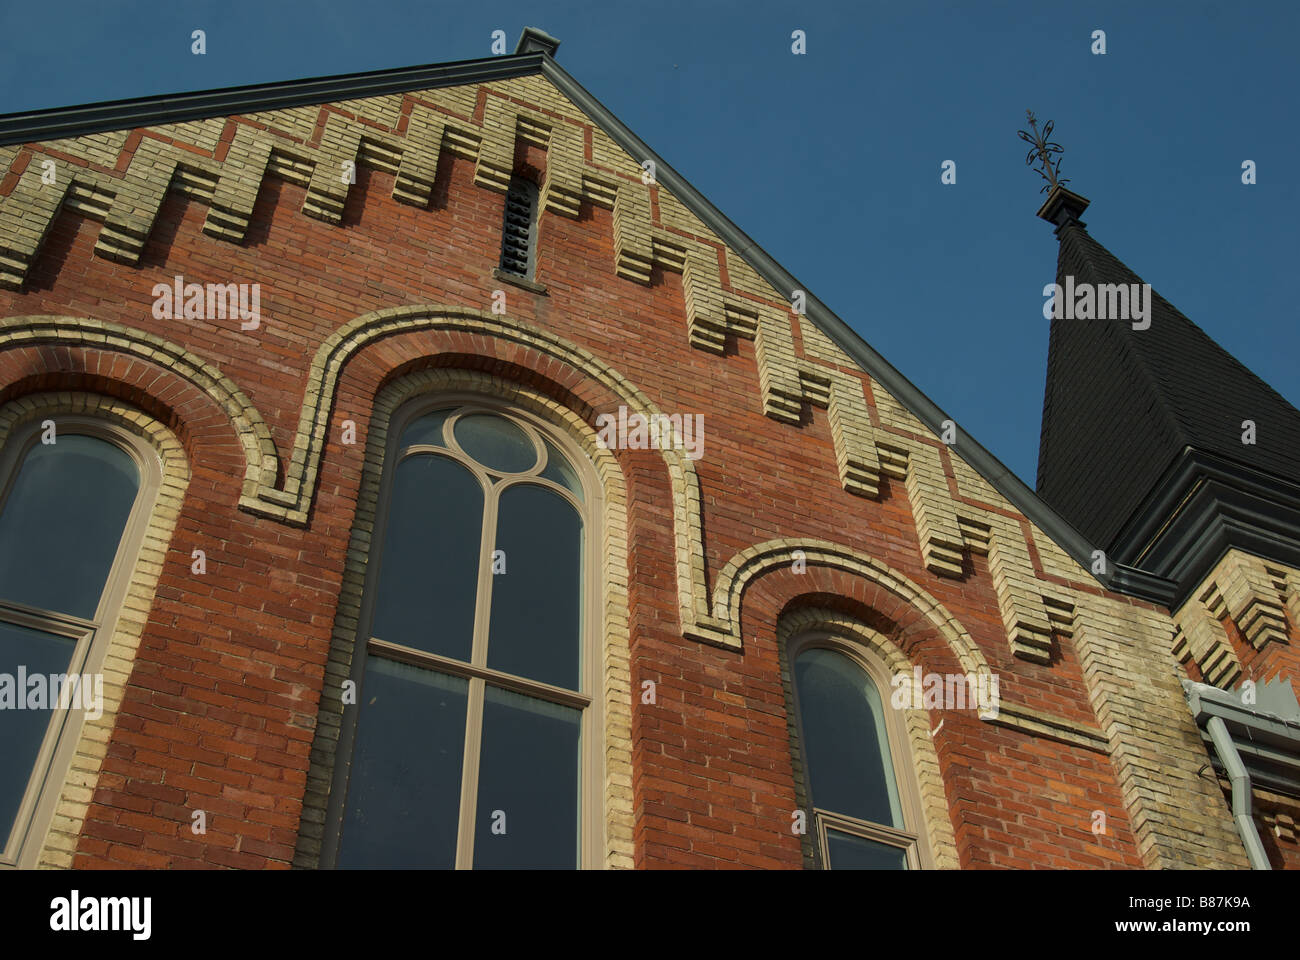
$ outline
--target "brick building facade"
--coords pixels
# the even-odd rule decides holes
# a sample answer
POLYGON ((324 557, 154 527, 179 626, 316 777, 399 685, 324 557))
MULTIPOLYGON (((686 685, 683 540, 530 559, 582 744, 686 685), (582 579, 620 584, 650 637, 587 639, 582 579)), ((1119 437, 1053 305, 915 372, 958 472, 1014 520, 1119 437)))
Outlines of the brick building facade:
MULTIPOLYGON (((4 118, 0 151, 0 534, 2 672, 23 666, 22 639, 73 648, 62 669, 103 676, 102 710, 56 711, 11 764, 5 865, 305 868, 387 863, 532 865, 570 855, 581 867, 817 867, 833 862, 932 867, 1186 867, 1299 866, 1295 700, 1277 683, 1300 667, 1300 544, 1292 449, 1272 445, 1300 416, 1250 385, 1224 421, 1259 420, 1261 442, 1230 455, 1186 429, 1138 488, 1113 497, 1125 530, 1086 510, 1132 469, 1118 453, 1085 491, 1061 479, 1081 469, 1064 456, 1032 493, 564 73, 545 34, 527 32, 513 57, 4 118), (100 573, 105 586, 82 614, 20 592, 33 537, 77 536, 57 515, 24 528, 14 503, 56 504, 56 466, 68 435, 126 452, 139 474, 100 573), (424 486, 426 505, 404 497, 405 463, 477 480, 485 533, 467 556, 438 538, 464 519, 444 486, 424 486), (953 704, 954 678, 996 679, 996 702, 953 704), (1220 479, 1169 464, 1193 447, 1218 457, 1220 479), (524 668, 532 628, 569 651, 524 668), (1233 513, 1232 477, 1250 474, 1254 521, 1233 513), (657 445, 636 424, 676 417, 682 434, 657 445), (540 461, 493 461, 522 436, 540 461), (924 678, 914 700, 896 704, 900 677, 924 678), (937 675, 949 699, 925 701, 937 675)), ((1117 267, 1077 219, 1087 201, 1058 189, 1039 214, 1057 224, 1064 272, 1108 283, 1117 267)), ((1057 452, 1086 383, 1052 392, 1043 441, 1057 452)), ((1052 369, 1083 371, 1064 330, 1055 323, 1052 369)), ((1175 311, 1161 300, 1152 329, 1170 329, 1175 311)), ((1100 435, 1090 456, 1118 448, 1100 435)))

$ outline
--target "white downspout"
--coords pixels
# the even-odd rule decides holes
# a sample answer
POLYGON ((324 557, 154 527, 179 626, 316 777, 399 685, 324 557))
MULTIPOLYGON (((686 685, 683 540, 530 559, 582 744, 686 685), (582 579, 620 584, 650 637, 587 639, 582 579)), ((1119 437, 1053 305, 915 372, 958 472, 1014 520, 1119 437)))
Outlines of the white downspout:
POLYGON ((1252 816, 1252 787, 1251 780, 1222 718, 1214 716, 1208 720, 1206 729, 1220 759, 1223 763, 1230 778, 1232 797, 1232 812, 1252 869, 1261 870, 1272 870, 1252 816))

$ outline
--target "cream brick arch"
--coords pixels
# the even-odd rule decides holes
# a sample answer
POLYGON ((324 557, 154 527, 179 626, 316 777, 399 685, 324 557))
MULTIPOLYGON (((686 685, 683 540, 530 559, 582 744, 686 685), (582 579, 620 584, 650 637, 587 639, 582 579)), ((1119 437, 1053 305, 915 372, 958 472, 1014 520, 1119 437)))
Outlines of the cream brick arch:
POLYGON ((245 499, 265 488, 274 489, 278 460, 276 449, 264 419, 246 395, 214 365, 193 352, 161 337, 138 329, 99 320, 67 316, 21 316, 0 319, 0 350, 43 344, 90 347, 125 354, 163 366, 211 397, 226 413, 245 453, 246 467, 243 489, 245 499))
POLYGON ((797 550, 808 565, 829 567, 847 572, 884 588, 924 615, 942 638, 964 670, 970 673, 991 673, 989 665, 969 634, 938 600, 908 578, 885 563, 852 548, 826 541, 810 540, 775 539, 749 547, 732 558, 719 574, 714 590, 713 613, 709 627, 730 637, 736 646, 740 645, 740 606, 743 594, 749 583, 769 570, 790 566, 795 560, 797 550))
MULTIPOLYGON (((795 551, 801 551, 800 559, 812 566, 824 566, 846 572, 884 588, 923 615, 948 647, 967 675, 993 674, 989 663, 965 627, 937 599, 901 573, 880 560, 844 545, 813 539, 774 539, 750 547, 736 554, 720 572, 713 592, 713 612, 709 620, 698 625, 696 630, 713 632, 737 648, 741 647, 740 616, 743 594, 751 582, 770 570, 791 565, 796 559, 795 551)), ((1097 726, 1009 701, 1003 696, 997 714, 980 714, 980 721, 1041 737, 1074 744, 1099 753, 1105 750, 1106 737, 1097 726)))
MULTIPOLYGON (((607 363, 571 341, 521 321, 475 309, 441 305, 419 305, 390 308, 364 314, 343 325, 320 346, 311 365, 298 428, 283 490, 263 484, 254 496, 244 495, 240 505, 250 511, 300 525, 305 524, 316 483, 332 404, 339 377, 349 359, 370 344, 386 336, 415 331, 461 331, 527 347, 567 365, 612 392, 631 413, 649 418, 663 413, 638 387, 607 363)), ((684 633, 691 633, 708 612, 700 515, 700 486, 694 464, 681 449, 660 449, 672 485, 680 610, 684 633)))

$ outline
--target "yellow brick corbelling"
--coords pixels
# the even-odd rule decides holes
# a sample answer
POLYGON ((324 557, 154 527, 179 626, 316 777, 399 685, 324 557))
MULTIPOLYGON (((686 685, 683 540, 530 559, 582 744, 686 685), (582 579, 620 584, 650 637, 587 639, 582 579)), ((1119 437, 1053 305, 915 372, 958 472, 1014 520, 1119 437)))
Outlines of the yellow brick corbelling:
MULTIPOLYGON (((1234 549, 1227 552, 1197 591, 1210 616, 1218 620, 1227 614, 1232 619, 1246 642, 1256 649, 1263 649, 1268 643, 1288 644, 1286 611, 1287 599, 1278 590, 1276 577, 1269 572, 1270 567, 1257 557, 1234 549)), ((1288 577, 1296 572, 1269 562, 1271 567, 1288 573, 1288 577)))
POLYGON ((1221 621, 1226 617, 1231 619, 1244 640, 1256 649, 1262 650, 1270 643, 1289 644, 1288 623, 1300 623, 1300 571, 1235 550, 1228 551, 1200 585, 1174 614, 1173 650, 1175 658, 1184 664, 1196 661, 1205 682, 1226 689, 1232 689, 1243 676, 1243 665, 1221 621))
POLYGON ((1192 597, 1174 614, 1173 653, 1178 662, 1185 664, 1195 660, 1206 683, 1229 690, 1242 675, 1242 666, 1219 619, 1213 616, 1202 601, 1192 597))
POLYGON ((126 403, 100 395, 80 392, 61 392, 29 395, 6 404, 0 411, 0 449, 14 429, 36 419, 55 418, 61 415, 83 415, 110 422, 144 439, 157 453, 161 466, 162 478, 116 624, 104 626, 111 631, 103 666, 103 712, 96 720, 84 720, 56 805, 54 816, 46 832, 37 861, 39 868, 71 868, 81 829, 99 777, 108 739, 113 729, 125 691, 125 687, 161 572, 161 563, 148 561, 150 556, 161 558, 169 547, 191 472, 182 446, 165 426, 126 403))
POLYGON ((406 149, 401 152, 393 193, 394 198, 411 205, 423 208, 427 206, 430 200, 442 149, 445 125, 444 115, 418 102, 412 106, 408 119, 406 138, 406 149))
POLYGON ((359 154, 361 141, 361 130, 359 125, 337 114, 330 114, 327 119, 303 203, 303 214, 337 225, 342 222, 342 213, 359 154))
MULTIPOLYGON (((925 831, 936 867, 940 869, 959 869, 960 863, 938 757, 930 733, 930 719, 925 709, 909 708, 903 711, 911 755, 911 768, 915 773, 923 811, 925 831)), ((818 608, 803 608, 781 618, 777 630, 788 716, 792 714, 789 668, 785 651, 789 641, 800 634, 822 629, 852 639, 885 664, 891 675, 911 675, 914 665, 898 647, 859 621, 840 612, 818 608)), ((789 725, 796 765, 801 767, 802 750, 798 741, 796 724, 789 725)), ((807 807, 800 768, 796 770, 796 785, 799 803, 807 807)))
POLYGON ((145 138, 140 143, 122 180, 115 182, 115 197, 107 212, 95 249, 97 254, 113 261, 129 264, 137 263, 145 245, 162 202, 174 176, 180 151, 153 138, 145 138))
POLYGON ((932 572, 942 576, 961 577, 963 570, 964 537, 957 517, 956 506, 949 491, 938 449, 930 445, 908 440, 908 465, 905 487, 912 510, 924 564, 932 572))
MULTIPOLYGON (((974 484, 975 473, 952 452, 917 437, 924 428, 877 384, 871 385, 882 427, 873 426, 860 381, 836 368, 796 358, 789 315, 760 309, 754 340, 764 412, 773 419, 797 425, 804 403, 826 407, 842 486, 855 494, 878 498, 881 474, 902 479, 912 513, 924 566, 937 575, 960 579, 964 574, 964 551, 986 553, 1012 653, 1038 663, 1050 663, 1052 629, 1067 628, 1071 618, 1068 591, 1056 597, 1063 610, 1050 611, 1021 527, 996 509, 981 509, 971 496, 955 499, 944 466, 944 457, 962 467, 953 474, 972 478, 972 493, 986 499, 993 490, 979 477, 982 487, 974 484)), ((1053 558, 1059 565, 1064 555, 1058 549, 1053 558)), ((992 506, 1009 509, 1002 499, 992 506)))
MULTIPOLYGON (((585 198, 609 207, 613 201, 616 178, 584 162, 583 134, 586 118, 541 79, 523 87, 510 83, 489 85, 489 90, 523 92, 565 111, 566 120, 557 120, 493 95, 488 97, 482 125, 470 120, 479 86, 468 86, 252 114, 238 125, 223 161, 186 150, 150 135, 156 133, 214 151, 224 119, 148 128, 125 173, 116 175, 54 158, 55 182, 43 183, 44 163, 31 163, 9 197, 0 202, 0 286, 19 290, 61 203, 105 222, 95 253, 121 263, 137 264, 167 190, 176 189, 210 204, 204 232, 235 243, 243 241, 265 174, 274 173, 307 188, 303 213, 337 225, 351 186, 346 164, 368 164, 397 175, 392 195, 400 201, 426 207, 442 149, 473 159, 479 185, 505 191, 512 171, 515 136, 530 138, 552 150, 544 196, 548 210, 576 217, 585 198), (412 103, 405 132, 394 132, 407 96, 412 103), (326 119, 318 143, 312 143, 323 110, 326 119)), ((44 146, 103 167, 114 167, 129 133, 121 131, 49 142, 44 146)), ((19 151, 15 147, 2 157, 6 169, 19 151)))
MULTIPOLYGON (((270 171, 308 188, 302 212, 323 221, 339 224, 350 186, 344 165, 366 163, 396 174, 393 197, 421 207, 427 205, 443 148, 475 160, 475 183, 501 193, 509 188, 517 138, 548 148, 547 174, 540 193, 545 211, 576 218, 584 201, 614 209, 615 270, 625 278, 648 284, 654 265, 682 272, 690 342, 720 353, 726 332, 742 332, 753 303, 745 298, 783 299, 739 258, 726 254, 737 296, 724 292, 718 263, 719 246, 700 222, 658 185, 663 219, 656 225, 640 165, 593 127, 595 163, 586 162, 583 135, 591 122, 541 77, 489 84, 481 125, 468 119, 464 96, 477 86, 414 93, 405 133, 392 132, 404 101, 400 95, 249 116, 266 128, 240 123, 223 161, 200 156, 150 137, 144 139, 124 177, 117 177, 64 163, 54 186, 42 184, 38 165, 31 165, 10 197, 0 202, 0 223, 12 239, 1 252, 0 285, 18 290, 56 212, 70 190, 90 191, 104 199, 86 203, 85 212, 106 222, 96 253, 123 263, 137 263, 167 189, 200 186, 191 192, 210 203, 204 232, 231 242, 242 242, 265 175, 270 171), (310 145, 321 110, 327 115, 319 143, 310 145), (502 97, 502 93, 538 102, 539 111, 502 97), (373 121, 369 124, 342 114, 342 109, 373 121)), ((112 166, 123 143, 98 136, 71 140, 67 150, 112 166)), ((174 125, 167 132, 206 140, 197 126, 183 131, 174 125)))
MULTIPOLYGON (((179 189, 210 203, 204 232, 235 243, 243 240, 265 175, 274 172, 306 187, 304 213, 337 224, 349 191, 346 163, 368 163, 396 174, 393 195, 404 202, 427 205, 442 149, 474 159, 476 183, 496 191, 508 188, 517 138, 548 145, 547 178, 541 189, 546 211, 573 217, 584 200, 614 209, 616 272, 646 284, 655 265, 682 272, 689 340, 702 348, 721 351, 727 335, 755 336, 759 299, 777 296, 744 262, 710 238, 700 222, 657 184, 662 221, 656 225, 641 168, 540 76, 488 84, 481 124, 470 119, 479 86, 413 92, 405 133, 392 133, 405 101, 401 95, 257 114, 248 118, 260 126, 238 123, 224 160, 199 156, 146 135, 125 175, 117 177, 60 161, 55 185, 41 184, 39 164, 31 164, 10 197, 0 202, 0 235, 7 237, 0 255, 0 284, 18 289, 61 203, 68 202, 105 221, 96 253, 126 263, 137 262, 167 188, 179 189), (722 290, 720 256, 726 259, 736 296, 722 290), (593 131, 593 163, 586 162, 583 129, 593 131), (321 111, 326 113, 319 144, 312 145, 321 111), (505 96, 538 104, 536 110, 505 96)), ((856 492, 874 494, 874 450, 847 427, 837 431, 841 449, 836 458, 843 484, 856 492)), ((256 490, 245 494, 245 506, 297 524, 306 520, 294 488, 304 479, 295 472, 283 492, 259 475, 256 490)), ((81 137, 64 146, 70 152, 111 164, 125 142, 125 135, 81 137)), ((169 136, 188 134, 215 146, 213 128, 171 124, 169 136)), ((860 404, 859 397, 834 397, 833 419, 851 419, 842 409, 860 404)), ((797 373, 785 388, 788 394, 798 382, 797 373)))
POLYGON ((475 184, 503 193, 508 190, 514 164, 514 152, 519 110, 514 104, 497 97, 491 96, 486 98, 475 175, 475 184))
POLYGON ((385 387, 376 398, 367 436, 363 474, 319 710, 318 733, 312 747, 308 782, 295 865, 318 867, 325 812, 332 784, 337 735, 343 712, 342 682, 349 677, 360 617, 360 606, 378 502, 380 479, 389 424, 393 413, 412 397, 425 394, 475 393, 502 399, 563 428, 590 455, 602 483, 604 568, 602 578, 603 607, 602 690, 595 695, 602 705, 605 825, 604 865, 613 868, 632 868, 634 853, 632 790, 631 676, 628 598, 628 534, 626 486, 615 456, 598 443, 595 431, 574 411, 534 389, 480 371, 437 369, 408 374, 385 387))
MULTIPOLYGON (((405 202, 426 205, 442 149, 476 161, 476 180, 495 190, 507 186, 516 139, 548 144, 547 181, 542 185, 546 211, 574 217, 582 200, 614 209, 616 271, 629 279, 648 283, 654 265, 682 272, 690 341, 703 349, 722 351, 728 334, 755 339, 764 412, 776 419, 796 423, 803 401, 827 407, 841 484, 858 495, 878 497, 881 473, 905 480, 926 567, 942 576, 962 576, 961 549, 988 550, 981 511, 953 501, 933 446, 907 437, 926 434, 925 428, 875 384, 876 406, 886 432, 873 428, 859 380, 833 368, 846 357, 810 324, 803 323, 803 341, 811 359, 796 357, 789 312, 773 305, 794 292, 775 292, 741 259, 721 245, 660 185, 643 184, 641 167, 540 76, 488 83, 482 124, 471 119, 480 87, 468 86, 412 93, 407 127, 401 135, 336 114, 344 109, 381 126, 393 127, 404 103, 402 95, 268 113, 250 118, 269 125, 268 131, 240 124, 224 162, 154 146, 165 168, 175 158, 171 187, 210 197, 207 232, 236 241, 241 239, 266 172, 276 172, 308 187, 309 201, 321 213, 340 209, 348 189, 335 174, 347 156, 397 174, 393 194, 405 202), (320 145, 311 146, 321 109, 329 111, 320 145), (586 162, 582 140, 584 127, 592 139, 592 162, 586 162), (650 191, 658 193, 659 223, 654 222, 650 191), (731 293, 722 288, 721 265, 725 264, 731 293)), ((34 164, 0 208, 0 219, 16 209, 31 215, 27 233, 14 239, 18 254, 0 261, 0 273, 21 278, 60 203, 80 189, 88 191, 77 203, 108 206, 108 219, 127 224, 129 217, 111 212, 122 179, 63 165, 69 174, 54 191, 41 189, 34 164)), ((250 455, 244 507, 294 524, 306 522, 324 418, 299 428, 284 490, 274 487, 274 446, 258 433, 259 417, 249 425, 260 456, 250 455)), ((693 469, 669 463, 678 496, 678 576, 684 625, 708 614, 702 560, 690 522, 700 493, 693 469)), ((1013 649, 1032 658, 1042 653, 1047 615, 1018 562, 1021 549, 1006 543, 993 564, 1013 563, 1017 575, 998 578, 1008 596, 1000 599, 1013 649)), ((114 244, 129 255, 158 193, 154 186, 142 213, 114 244)), ((76 141, 114 160, 122 142, 98 135, 76 141)), ((974 495, 987 500, 989 491, 974 489, 974 495)), ((308 396, 303 417, 314 412, 308 396)))
POLYGON ((1284 598, 1293 628, 1300 630, 1300 570, 1270 563, 1270 568, 1284 598))

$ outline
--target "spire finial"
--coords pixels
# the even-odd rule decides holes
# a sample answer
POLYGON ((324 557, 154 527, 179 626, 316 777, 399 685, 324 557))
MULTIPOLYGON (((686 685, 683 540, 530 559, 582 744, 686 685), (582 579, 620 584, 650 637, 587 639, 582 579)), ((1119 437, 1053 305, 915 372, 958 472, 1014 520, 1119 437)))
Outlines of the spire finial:
POLYGON ((1040 192, 1061 187, 1071 181, 1059 177, 1061 158, 1057 158, 1054 167, 1052 161, 1052 154, 1063 154, 1063 147, 1049 140, 1054 128, 1054 122, 1049 120, 1045 124, 1040 134, 1033 110, 1026 110, 1027 118, 1032 134, 1024 130, 1018 131, 1019 138, 1033 146, 1026 157, 1026 165, 1033 167, 1036 161, 1043 168, 1035 171, 1047 181, 1040 192))

